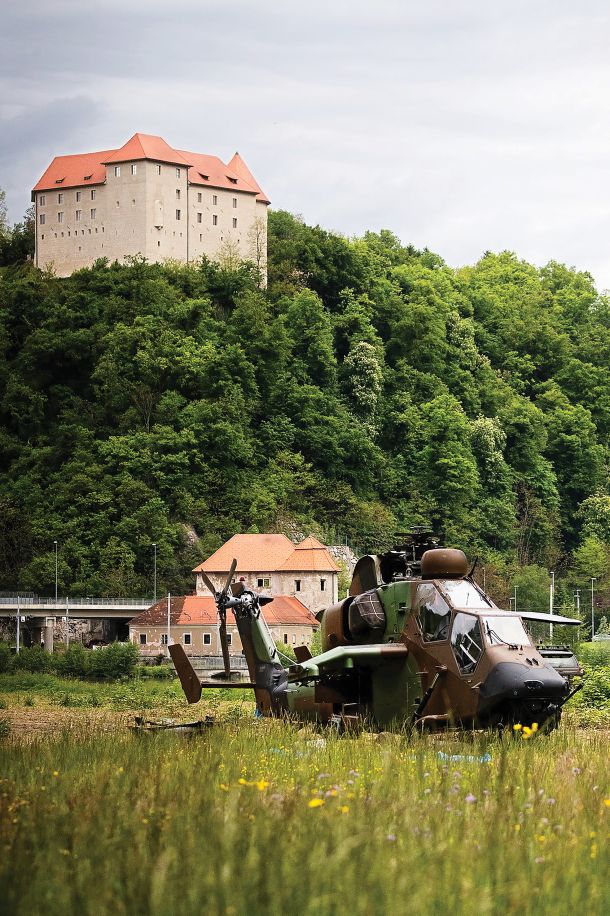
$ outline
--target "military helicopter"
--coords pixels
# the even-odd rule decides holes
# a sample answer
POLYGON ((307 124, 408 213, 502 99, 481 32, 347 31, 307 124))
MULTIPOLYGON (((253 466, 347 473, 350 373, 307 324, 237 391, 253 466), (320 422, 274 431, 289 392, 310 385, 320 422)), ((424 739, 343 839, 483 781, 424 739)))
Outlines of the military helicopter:
POLYGON ((566 648, 537 649, 524 625, 524 620, 576 626, 581 621, 556 615, 528 612, 508 612, 497 607, 476 581, 463 551, 439 546, 437 538, 422 528, 413 528, 401 545, 385 554, 363 556, 356 564, 348 596, 319 613, 323 652, 313 658, 305 645, 294 649, 298 662, 284 669, 260 607, 274 599, 249 591, 241 581, 234 583, 235 559, 221 592, 202 574, 207 586, 215 596, 225 671, 201 681, 180 644, 170 646, 169 650, 189 703, 199 702, 203 689, 211 687, 252 687, 259 715, 286 716, 351 728, 363 724, 380 729, 407 726, 438 731, 450 727, 479 728, 504 728, 516 723, 551 728, 558 724, 562 707, 579 688, 571 685, 573 676, 583 673, 572 653, 566 648), (226 635, 226 611, 233 611, 249 672, 249 681, 242 681, 231 671, 226 635))

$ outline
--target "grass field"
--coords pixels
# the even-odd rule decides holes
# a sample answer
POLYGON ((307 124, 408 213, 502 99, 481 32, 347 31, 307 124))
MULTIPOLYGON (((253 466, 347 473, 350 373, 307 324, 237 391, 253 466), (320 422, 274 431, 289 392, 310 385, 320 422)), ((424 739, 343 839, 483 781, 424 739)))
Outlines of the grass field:
MULTIPOLYGON (((504 741, 485 735, 417 739, 388 734, 348 737, 268 720, 253 720, 251 702, 231 702, 218 695, 209 702, 220 723, 195 738, 169 734, 135 734, 125 727, 129 715, 110 693, 99 708, 58 704, 53 683, 35 693, 8 689, 4 677, 0 690, 10 721, 46 716, 47 729, 10 733, 0 740, 0 912, 20 914, 241 914, 533 913, 610 912, 607 842, 610 822, 607 731, 563 727, 551 736, 525 739, 519 734, 504 741)), ((138 686, 157 702, 154 712, 194 713, 172 694, 172 683, 138 686)))

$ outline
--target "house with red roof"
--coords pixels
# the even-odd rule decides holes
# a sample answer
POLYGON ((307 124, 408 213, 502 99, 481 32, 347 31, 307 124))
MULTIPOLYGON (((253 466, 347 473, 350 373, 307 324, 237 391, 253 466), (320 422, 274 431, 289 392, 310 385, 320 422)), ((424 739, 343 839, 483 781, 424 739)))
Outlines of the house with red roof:
POLYGON ((196 575, 196 595, 210 595, 209 591, 203 579, 202 572, 219 588, 223 585, 230 569, 233 558, 237 559, 236 580, 243 579, 247 587, 259 593, 273 597, 281 595, 297 597, 313 614, 338 601, 338 576, 340 568, 326 546, 313 537, 308 537, 296 545, 283 534, 236 534, 207 559, 193 570, 196 575))
POLYGON ((224 254, 242 260, 253 260, 265 276, 268 199, 238 152, 226 164, 216 156, 172 148, 162 137, 137 133, 118 149, 55 157, 32 190, 36 221, 35 263, 41 268, 52 267, 58 276, 66 276, 100 258, 122 261, 131 256, 141 255, 153 263, 168 259, 194 263, 204 255, 213 260, 224 254))
MULTIPOLYGON (((181 643, 188 655, 221 657, 218 616, 213 597, 209 594, 205 596, 183 596, 170 598, 169 625, 167 599, 162 599, 131 620, 129 626, 129 640, 137 645, 142 656, 156 656, 166 653, 168 643, 181 643)), ((313 614, 294 596, 279 595, 261 610, 276 642, 292 646, 310 645, 313 634, 319 626, 313 614)), ((230 656, 238 656, 243 651, 233 612, 227 614, 227 638, 230 656)))

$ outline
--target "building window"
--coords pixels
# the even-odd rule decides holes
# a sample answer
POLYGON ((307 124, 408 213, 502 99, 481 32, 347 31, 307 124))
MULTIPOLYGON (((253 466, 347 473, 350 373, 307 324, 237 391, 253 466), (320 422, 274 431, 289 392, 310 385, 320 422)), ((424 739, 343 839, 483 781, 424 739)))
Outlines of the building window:
POLYGON ((97 219, 96 218, 96 208, 91 208, 90 213, 90 218, 93 220, 97 219))
POLYGON ((203 644, 206 645, 211 645, 211 634, 207 633, 203 633, 203 644))
POLYGON ((213 204, 214 206, 217 205, 218 201, 218 198, 216 194, 214 194, 213 197, 213 204))
POLYGON ((270 578, 266 578, 262 577, 257 579, 257 587, 262 588, 269 588, 270 586, 270 578))
POLYGON ((41 236, 42 241, 43 240, 45 239, 45 235, 43 233, 41 236))
POLYGON ((181 170, 180 168, 176 168, 176 178, 178 178, 178 180, 181 176, 181 170))
POLYGON ((180 189, 176 189, 176 199, 180 199, 181 195, 181 193, 180 189))
POLYGON ((91 189, 90 195, 91 199, 92 200, 96 199, 96 189, 91 189))
POLYGON ((62 204, 64 200, 64 194, 62 193, 58 193, 57 198, 58 196, 58 204, 62 204))
POLYGON ((137 165, 135 164, 131 164, 131 173, 132 175, 136 175, 137 173, 137 165))
POLYGON ((283 640, 284 644, 288 644, 288 635, 289 634, 285 633, 283 635, 283 640))
POLYGON ((228 633, 226 638, 227 640, 227 644, 229 647, 232 643, 232 634, 230 633, 228 633))
POLYGON ((237 198, 234 197, 232 202, 233 208, 237 208, 237 202, 238 204, 237 198))
POLYGON ((156 166, 157 170, 157 174, 160 175, 161 175, 161 168, 162 168, 160 164, 159 164, 156 166))
POLYGON ((233 228, 237 228, 237 218, 233 218, 232 223, 233 224, 233 228))
POLYGON ((57 215, 59 224, 64 222, 64 213, 63 211, 59 211, 57 215))
POLYGON ((46 202, 46 196, 44 195, 40 195, 39 198, 39 206, 45 206, 46 202))
POLYGON ((202 214, 203 213, 199 212, 197 214, 197 222, 200 223, 202 222, 202 214))
POLYGON ((76 221, 81 221, 82 217, 82 209, 81 211, 80 209, 75 211, 75 217, 76 221))
POLYGON ((121 171, 121 167, 118 165, 114 167, 114 176, 116 177, 120 177, 121 171))
POLYGON ((176 220, 180 220, 181 218, 181 211, 182 210, 178 209, 176 211, 176 220))
POLYGON ((300 580, 295 580, 295 590, 296 592, 300 592, 301 590, 301 580, 299 579, 300 580))
POLYGON ((191 645, 192 643, 192 637, 190 633, 184 633, 183 636, 184 645, 191 645))
POLYGON ((44 225, 46 220, 45 214, 40 214, 39 217, 39 223, 42 225, 44 225))
POLYGON ((168 635, 167 633, 163 633, 161 636, 161 644, 164 645, 168 645, 168 635))
POLYGON ((146 633, 140 633, 139 638, 140 644, 142 645, 146 645, 147 643, 147 637, 146 633))
POLYGON ((218 219, 217 215, 214 214, 212 220, 213 218, 213 224, 214 226, 218 225, 218 219))
POLYGON ((296 645, 296 634, 292 634, 292 644, 295 645, 296 645))
POLYGON ((197 197, 197 202, 200 203, 202 202, 202 193, 200 192, 198 192, 197 197))
POLYGON ((325 579, 320 579, 320 589, 321 591, 325 591, 326 581, 325 579))

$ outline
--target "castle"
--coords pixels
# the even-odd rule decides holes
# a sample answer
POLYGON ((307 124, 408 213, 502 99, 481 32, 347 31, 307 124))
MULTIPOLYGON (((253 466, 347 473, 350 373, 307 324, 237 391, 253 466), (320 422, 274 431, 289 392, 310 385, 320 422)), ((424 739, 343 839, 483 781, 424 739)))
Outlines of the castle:
POLYGON ((137 133, 119 149, 55 157, 32 191, 36 220, 35 264, 41 268, 52 267, 58 276, 67 276, 77 269, 91 265, 98 258, 123 261, 128 256, 141 255, 153 263, 169 259, 192 263, 205 255, 213 260, 225 252, 235 258, 254 261, 264 275, 266 265, 268 200, 239 154, 235 154, 227 165, 215 156, 173 149, 160 137, 137 133))

